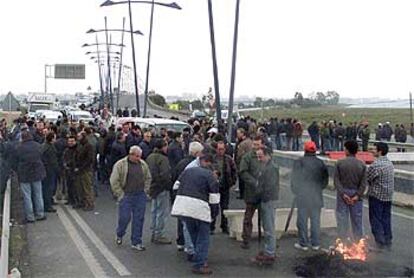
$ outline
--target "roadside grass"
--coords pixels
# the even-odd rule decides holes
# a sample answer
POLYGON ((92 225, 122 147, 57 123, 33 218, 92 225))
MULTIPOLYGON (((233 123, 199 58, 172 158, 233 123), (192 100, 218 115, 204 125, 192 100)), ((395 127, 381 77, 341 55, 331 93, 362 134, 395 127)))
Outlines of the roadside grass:
POLYGON ((337 122, 342 122, 345 126, 351 122, 359 122, 368 121, 371 127, 376 127, 380 123, 390 122, 393 127, 397 124, 404 124, 407 130, 410 125, 410 110, 401 108, 349 108, 342 106, 326 106, 328 107, 308 108, 273 108, 255 111, 241 112, 245 116, 249 115, 260 121, 267 120, 273 117, 278 117, 278 119, 294 118, 298 119, 308 127, 313 121, 321 122, 322 121, 337 120, 337 122))

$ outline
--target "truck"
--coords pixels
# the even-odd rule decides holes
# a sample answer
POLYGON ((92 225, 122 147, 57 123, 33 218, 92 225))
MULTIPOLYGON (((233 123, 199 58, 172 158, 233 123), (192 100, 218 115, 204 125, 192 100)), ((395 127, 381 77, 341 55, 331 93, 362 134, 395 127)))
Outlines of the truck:
POLYGON ((37 93, 31 93, 27 99, 27 110, 29 117, 35 117, 35 112, 38 110, 54 110, 56 107, 56 99, 55 95, 51 94, 37 93))

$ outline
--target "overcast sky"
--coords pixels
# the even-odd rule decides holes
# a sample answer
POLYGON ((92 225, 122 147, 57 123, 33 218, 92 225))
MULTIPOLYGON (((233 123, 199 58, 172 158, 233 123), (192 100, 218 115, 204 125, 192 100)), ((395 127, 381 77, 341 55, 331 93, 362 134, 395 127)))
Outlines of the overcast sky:
MULTIPOLYGON (((344 97, 378 97, 407 98, 409 90, 414 91, 414 0, 349 0, 345 1, 327 0, 241 0, 240 36, 236 88, 236 95, 253 95, 277 98, 292 97, 295 91, 301 91, 306 95, 314 91, 336 90, 344 97)), ((0 10, 0 33, 2 37, 0 48, 0 93, 12 92, 21 93, 44 90, 44 64, 79 63, 86 64, 87 76, 85 81, 48 80, 49 91, 60 94, 86 90, 89 85, 94 90, 98 89, 97 67, 83 54, 88 50, 80 48, 83 43, 94 43, 95 36, 85 34, 89 28, 104 28, 104 16, 108 17, 110 28, 121 28, 122 17, 127 15, 127 5, 100 8, 101 0, 15 0, 2 2, 0 10)), ((184 8, 180 11, 157 7, 155 18, 150 88, 164 95, 178 95, 184 93, 204 94, 213 84, 207 5, 207 0, 176 0, 184 8)), ((230 77, 235 0, 213 0, 219 67, 221 95, 228 95, 230 77)), ((150 5, 133 5, 134 28, 141 30, 146 36, 136 38, 137 61, 140 78, 145 79, 145 71, 150 5)), ((130 42, 127 36, 125 63, 132 66, 130 42)), ((114 35, 113 40, 119 43, 120 35, 114 35)), ((100 41, 105 41, 103 32, 100 41)))

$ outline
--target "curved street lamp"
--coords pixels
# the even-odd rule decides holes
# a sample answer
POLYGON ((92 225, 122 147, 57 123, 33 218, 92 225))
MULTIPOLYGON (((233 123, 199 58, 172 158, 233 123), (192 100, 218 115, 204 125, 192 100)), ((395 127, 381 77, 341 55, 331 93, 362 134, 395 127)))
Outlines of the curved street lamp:
MULTIPOLYGON (((133 29, 131 4, 151 4, 151 12, 150 27, 147 58, 146 78, 144 96, 144 107, 143 116, 145 117, 147 112, 148 92, 149 79, 150 63, 151 52, 152 38, 153 22, 154 18, 154 6, 157 5, 174 9, 181 10, 182 8, 175 2, 170 3, 166 3, 158 2, 153 0, 149 1, 136 1, 138 0, 133 1, 129 0, 127 1, 123 1, 115 2, 111 0, 106 0, 100 7, 105 7, 123 4, 128 4, 129 9, 130 29, 131 33, 133 29)), ((134 79, 135 90, 136 96, 138 117, 140 115, 139 101, 138 94, 138 81, 137 77, 135 56, 134 41, 132 34, 131 35, 131 41, 133 60, 135 78, 134 79)))
MULTIPOLYGON (((106 45, 106 43, 100 43, 88 44, 86 43, 81 46, 82 47, 89 47, 102 45, 106 45)), ((110 44, 110 46, 126 47, 125 45, 121 44, 110 44)))
MULTIPOLYGON (((96 54, 104 53, 108 53, 108 52, 104 51, 89 51, 85 53, 85 55, 96 54)), ((110 54, 114 54, 119 55, 122 53, 118 52, 109 52, 109 55, 110 54)))
POLYGON ((138 30, 134 31, 131 32, 130 30, 122 29, 96 29, 90 29, 85 33, 89 34, 101 32, 107 32, 105 31, 112 32, 124 32, 136 34, 140 35, 144 35, 143 34, 142 32, 138 30))

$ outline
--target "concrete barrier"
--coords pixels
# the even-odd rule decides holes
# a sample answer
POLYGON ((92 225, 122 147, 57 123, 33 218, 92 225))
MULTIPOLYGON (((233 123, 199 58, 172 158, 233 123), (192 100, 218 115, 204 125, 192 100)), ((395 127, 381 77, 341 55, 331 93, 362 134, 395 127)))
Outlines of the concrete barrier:
MULTIPOLYGON (((395 169, 394 174, 395 187, 395 191, 398 192, 411 195, 414 195, 414 171, 409 171, 405 170, 395 169)), ((294 161, 298 159, 303 156, 303 152, 294 152, 274 151, 274 159, 279 166, 279 167, 292 169, 293 167, 294 161)), ((332 181, 335 166, 337 161, 321 156, 317 156, 323 160, 328 169, 330 177, 330 187, 333 188, 333 179, 332 181)), ((406 164, 409 165, 413 165, 414 170, 414 164, 406 164)))
MULTIPOLYGON (((242 241, 242 235, 244 214, 244 210, 238 209, 233 209, 229 210, 224 210, 224 215, 227 217, 229 226, 229 234, 231 238, 234 238, 238 241, 242 241)), ((287 220, 290 210, 290 208, 276 208, 275 211, 275 231, 277 235, 281 235, 284 231, 287 220)), ((331 209, 322 209, 321 214, 321 229, 330 228, 336 228, 336 222, 335 211, 331 209)), ((287 232, 297 232, 296 222, 297 216, 297 209, 295 209, 287 232)), ((253 224, 252 237, 258 237, 258 229, 257 210, 252 220, 253 224)))

